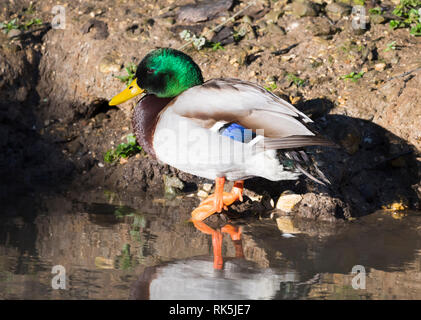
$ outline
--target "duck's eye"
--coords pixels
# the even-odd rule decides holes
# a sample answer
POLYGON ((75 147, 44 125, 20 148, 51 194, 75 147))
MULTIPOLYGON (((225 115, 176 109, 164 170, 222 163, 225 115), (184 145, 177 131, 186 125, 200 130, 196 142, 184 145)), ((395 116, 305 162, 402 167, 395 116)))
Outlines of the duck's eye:
POLYGON ((129 90, 133 89, 133 86, 131 86, 130 85, 129 90))

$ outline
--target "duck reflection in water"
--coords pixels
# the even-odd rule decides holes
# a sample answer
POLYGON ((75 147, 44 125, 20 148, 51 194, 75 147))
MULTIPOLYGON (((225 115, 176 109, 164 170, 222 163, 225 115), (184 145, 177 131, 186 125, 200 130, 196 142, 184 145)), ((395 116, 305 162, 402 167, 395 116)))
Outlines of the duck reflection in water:
POLYGON ((299 281, 299 276, 293 269, 276 269, 261 267, 254 261, 245 259, 243 250, 242 227, 229 223, 222 224, 222 220, 215 221, 211 219, 210 221, 191 221, 197 230, 212 237, 213 260, 208 256, 196 256, 164 263, 146 268, 131 288, 130 299, 167 299, 171 300, 198 299, 204 300, 215 299, 221 300, 242 299, 273 299, 279 291, 282 284, 289 284, 299 281), (228 234, 235 248, 235 257, 228 257, 222 258, 222 246, 224 234, 228 234))
POLYGON ((223 235, 222 233, 226 233, 230 236, 235 248, 235 258, 244 258, 241 236, 241 227, 234 226, 231 224, 227 224, 223 226, 220 230, 216 230, 212 228, 202 221, 191 220, 196 228, 203 233, 211 235, 212 239, 212 243, 214 259, 214 269, 220 270, 223 269, 222 247, 223 235))

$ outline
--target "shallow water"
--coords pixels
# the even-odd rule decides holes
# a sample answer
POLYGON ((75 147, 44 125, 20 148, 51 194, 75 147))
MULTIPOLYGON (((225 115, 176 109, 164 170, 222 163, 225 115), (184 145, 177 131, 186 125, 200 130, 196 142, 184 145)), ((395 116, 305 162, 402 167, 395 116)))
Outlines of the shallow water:
POLYGON ((222 254, 224 264, 221 270, 214 269, 213 253, 211 236, 202 232, 189 223, 187 211, 180 211, 181 200, 167 201, 163 199, 147 200, 138 199, 128 204, 113 193, 100 196, 86 194, 78 199, 71 196, 45 196, 34 199, 16 199, 16 206, 4 206, 0 218, 0 298, 5 299, 421 299, 421 212, 411 212, 401 215, 379 212, 351 222, 340 223, 336 225, 286 219, 254 221, 234 221, 231 225, 242 230, 241 240, 232 241, 228 234, 223 233, 222 254), (52 267, 61 264, 65 269, 65 289, 52 289, 53 276, 52 267), (352 268, 359 264, 365 268, 365 288, 353 288, 352 268))

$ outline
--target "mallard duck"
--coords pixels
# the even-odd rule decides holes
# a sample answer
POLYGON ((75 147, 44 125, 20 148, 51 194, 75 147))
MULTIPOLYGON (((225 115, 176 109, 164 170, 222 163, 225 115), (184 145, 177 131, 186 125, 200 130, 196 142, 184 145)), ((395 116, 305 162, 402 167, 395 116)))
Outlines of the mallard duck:
POLYGON ((303 151, 293 151, 298 148, 315 145, 333 146, 333 143, 313 133, 307 126, 312 120, 289 103, 255 83, 231 78, 220 78, 204 81, 200 68, 186 53, 170 48, 159 48, 148 53, 138 65, 135 78, 125 90, 113 97, 109 104, 114 106, 124 102, 142 93, 146 93, 136 105, 133 115, 133 126, 138 143, 151 156, 182 171, 215 181, 215 192, 200 204, 192 213, 192 219, 200 221, 232 204, 238 200, 242 201, 244 180, 255 176, 274 181, 283 180, 296 180, 302 173, 320 183, 327 180, 319 170, 321 181, 305 171, 299 162, 309 160, 303 151), (224 192, 224 184, 226 180, 235 181, 231 192, 224 192), (275 152, 279 149, 283 150, 282 159, 275 152))

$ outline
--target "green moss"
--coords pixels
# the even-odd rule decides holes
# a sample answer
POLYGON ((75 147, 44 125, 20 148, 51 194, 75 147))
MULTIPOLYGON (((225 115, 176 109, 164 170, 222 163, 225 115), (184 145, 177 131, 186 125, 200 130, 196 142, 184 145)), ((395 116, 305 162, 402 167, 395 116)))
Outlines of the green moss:
POLYGON ((19 20, 16 18, 9 21, 5 21, 2 23, 0 23, 0 28, 4 33, 8 34, 11 30, 16 29, 24 30, 28 30, 33 26, 42 25, 43 23, 41 19, 37 18, 33 18, 27 21, 22 22, 24 23, 19 23, 19 20))
POLYGON ((383 50, 386 52, 391 50, 395 50, 397 49, 396 42, 397 41, 393 41, 389 43, 388 43, 385 49, 383 50))
POLYGON ((352 72, 349 74, 342 76, 341 79, 346 80, 350 80, 354 82, 355 82, 364 76, 364 71, 360 71, 359 73, 353 72, 352 72))
POLYGON ((300 78, 295 75, 291 73, 288 73, 287 75, 287 79, 293 83, 298 87, 301 87, 305 85, 305 80, 300 78))
POLYGON ((378 7, 373 8, 369 9, 369 13, 372 15, 381 15, 382 13, 382 8, 378 7))
POLYGON ((217 43, 211 43, 212 49, 214 51, 221 50, 225 50, 225 49, 221 44, 220 42, 215 42, 217 43))
POLYGON ((113 76, 118 79, 122 82, 126 84, 128 87, 135 77, 137 68, 137 67, 135 64, 131 63, 129 63, 125 68, 127 75, 121 76, 113 76))
POLYGON ((127 143, 122 143, 118 145, 116 149, 114 149, 108 150, 104 156, 104 161, 107 163, 112 163, 116 162, 119 158, 127 158, 134 155, 134 154, 138 153, 142 150, 140 146, 137 144, 135 136, 133 134, 129 134, 126 139, 127 139, 127 143))
POLYGON ((276 83, 273 82, 269 84, 270 85, 264 87, 265 89, 269 91, 273 91, 277 89, 277 87, 276 83))
POLYGON ((3 32, 7 34, 8 33, 12 30, 16 29, 20 29, 19 28, 18 20, 17 19, 13 19, 8 22, 6 21, 2 23, 0 23, 0 28, 3 32))
POLYGON ((421 36, 421 0, 401 0, 399 4, 397 5, 393 11, 393 14, 397 17, 391 20, 389 24, 391 29, 404 28, 408 28, 410 33, 415 36, 421 36))

